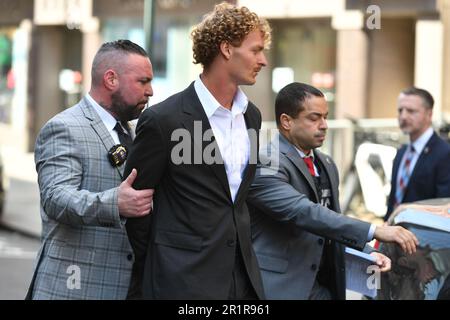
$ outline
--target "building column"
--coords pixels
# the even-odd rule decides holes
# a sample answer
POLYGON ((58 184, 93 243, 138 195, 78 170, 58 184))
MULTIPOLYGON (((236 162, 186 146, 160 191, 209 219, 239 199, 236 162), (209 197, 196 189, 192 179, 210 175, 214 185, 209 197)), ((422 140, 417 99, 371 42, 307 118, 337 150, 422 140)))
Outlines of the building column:
MULTIPOLYGON (((337 32, 336 67, 336 84, 335 119, 354 118, 358 119, 366 117, 368 57, 369 43, 367 35, 363 29, 364 23, 364 15, 359 11, 354 10, 350 11, 339 11, 334 14, 332 18, 332 26, 337 32)), ((346 172, 353 162, 354 134, 350 127, 345 129, 337 130, 335 134, 334 140, 340 143, 333 143, 333 149, 332 154, 341 171, 341 181, 344 177, 346 172)))
POLYGON ((443 26, 441 20, 422 19, 418 19, 416 23, 415 52, 415 68, 414 85, 427 90, 432 94, 435 101, 433 116, 433 120, 439 122, 442 120, 442 71, 444 58, 443 55, 443 26))
POLYGON ((33 73, 30 78, 34 86, 32 100, 33 108, 32 119, 33 127, 30 133, 30 150, 34 146, 34 142, 40 129, 49 119, 59 112, 63 110, 63 93, 59 88, 59 74, 64 64, 64 29, 59 26, 36 26, 33 35, 33 59, 31 60, 33 73))
POLYGON ((82 37, 82 71, 83 81, 82 79, 83 86, 82 90, 83 94, 87 93, 90 89, 91 83, 91 72, 92 62, 96 53, 100 47, 102 42, 100 31, 100 24, 98 18, 94 17, 90 17, 84 21, 81 27, 82 37))
POLYGON ((443 24, 443 34, 442 36, 443 42, 442 77, 442 95, 441 99, 442 111, 444 118, 448 121, 450 121, 450 0, 441 0, 438 4, 441 16, 441 21, 443 24))
POLYGON ((368 53, 369 43, 367 35, 363 29, 364 17, 362 13, 358 11, 342 11, 333 16, 332 21, 333 28, 337 30, 336 84, 336 119, 340 119, 349 116, 355 118, 362 118, 366 117, 367 89, 368 53))

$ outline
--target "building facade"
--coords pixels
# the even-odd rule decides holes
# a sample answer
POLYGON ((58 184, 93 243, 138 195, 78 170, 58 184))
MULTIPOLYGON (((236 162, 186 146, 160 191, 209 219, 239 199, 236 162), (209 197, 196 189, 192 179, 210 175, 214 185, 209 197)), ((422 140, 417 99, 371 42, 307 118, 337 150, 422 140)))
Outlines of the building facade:
MULTIPOLYGON (((349 118, 392 118, 396 116, 396 101, 399 91, 408 86, 415 85, 429 90, 436 99, 434 120, 439 122, 445 119, 450 120, 450 102, 449 77, 450 52, 449 13, 450 1, 420 0, 319 0, 315 1, 299 0, 260 1, 242 0, 238 3, 245 5, 269 19, 274 27, 274 44, 271 53, 271 69, 292 67, 295 81, 305 81, 316 85, 329 94, 329 99, 332 103, 332 116, 337 119, 349 118)), ((274 81, 274 77, 269 75, 266 82, 274 81)), ((263 99, 273 99, 273 92, 263 99)), ((269 82, 264 85, 269 88, 269 82)))
MULTIPOLYGON (((330 103, 330 119, 361 118, 394 118, 396 114, 396 97, 402 88, 415 85, 428 89, 436 99, 434 117, 437 122, 450 118, 450 0, 375 0, 371 1, 351 0, 236 0, 231 2, 246 6, 269 20, 273 30, 272 48, 267 52, 269 65, 261 71, 256 85, 244 88, 251 100, 261 108, 264 121, 274 121, 273 106, 277 91, 286 83, 296 81, 311 83, 324 91, 330 103)), ((201 69, 192 63, 191 42, 189 36, 191 26, 198 22, 219 1, 209 0, 0 0, 0 141, 2 148, 6 146, 32 152, 37 132, 50 117, 76 102, 89 89, 91 61, 101 42, 127 37, 149 49, 155 72, 153 104, 182 89, 197 77, 201 69), (144 18, 149 8, 153 8, 150 25, 144 18), (149 26, 153 27, 150 47, 147 40, 149 26)))

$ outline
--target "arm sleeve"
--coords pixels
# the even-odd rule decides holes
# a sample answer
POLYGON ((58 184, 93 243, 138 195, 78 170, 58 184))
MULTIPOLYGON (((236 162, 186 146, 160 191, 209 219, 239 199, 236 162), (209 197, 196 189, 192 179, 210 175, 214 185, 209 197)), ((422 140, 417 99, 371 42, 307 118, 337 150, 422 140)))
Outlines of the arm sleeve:
POLYGON ((307 196, 301 193, 290 184, 290 178, 288 173, 281 165, 273 166, 259 164, 257 170, 255 179, 249 191, 248 202, 265 214, 278 221, 288 223, 293 223, 298 227, 315 234, 323 236, 359 250, 363 249, 367 241, 367 237, 369 232, 370 224, 365 222, 342 215, 309 200, 307 196))
POLYGON ((113 188, 102 192, 93 192, 81 189, 83 175, 87 173, 83 171, 83 163, 88 157, 80 146, 80 142, 71 132, 71 127, 61 120, 54 119, 45 125, 37 138, 35 152, 35 159, 42 206, 48 217, 61 223, 76 226, 84 225, 108 227, 121 227, 121 222, 118 211, 117 188, 113 188))
MULTIPOLYGON (((137 177, 133 185, 134 189, 141 189, 156 188, 164 173, 167 163, 167 145, 155 113, 151 109, 147 109, 141 116, 138 122, 136 130, 136 136, 128 158, 126 164, 124 177, 128 177, 134 167, 137 171, 137 177)), ((135 255, 135 261, 133 267, 133 275, 129 293, 129 298, 139 298, 142 293, 142 282, 147 250, 150 238, 150 230, 152 214, 139 218, 128 218, 126 224, 126 228, 129 240, 135 255)), ((157 198, 157 189, 154 195, 154 199, 157 198)))

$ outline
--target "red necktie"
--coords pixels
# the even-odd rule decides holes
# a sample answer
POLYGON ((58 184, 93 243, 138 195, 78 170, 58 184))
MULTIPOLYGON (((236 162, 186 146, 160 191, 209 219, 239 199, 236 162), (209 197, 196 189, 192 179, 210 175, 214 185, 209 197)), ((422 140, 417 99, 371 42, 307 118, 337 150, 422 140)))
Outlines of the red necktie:
POLYGON ((304 157, 303 159, 309 170, 309 171, 313 177, 315 176, 315 172, 313 163, 312 158, 312 157, 307 156, 309 157, 304 157))
POLYGON ((395 203, 394 205, 395 207, 402 203, 403 199, 407 186, 410 176, 411 176, 410 167, 411 162, 414 156, 415 150, 414 148, 411 144, 407 149, 405 157, 405 160, 402 167, 400 168, 399 169, 399 178, 395 196, 395 203))

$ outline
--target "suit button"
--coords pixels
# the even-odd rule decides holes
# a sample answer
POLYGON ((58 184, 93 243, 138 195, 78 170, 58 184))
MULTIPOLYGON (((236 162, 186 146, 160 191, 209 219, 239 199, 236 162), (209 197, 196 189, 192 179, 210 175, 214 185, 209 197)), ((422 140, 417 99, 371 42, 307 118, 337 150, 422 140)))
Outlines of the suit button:
POLYGON ((319 239, 318 242, 319 245, 323 245, 324 242, 323 239, 319 239))
POLYGON ((227 246, 232 247, 235 245, 235 241, 233 240, 228 240, 227 242, 227 246))
POLYGON ((311 266, 311 270, 314 271, 317 269, 317 265, 316 264, 312 264, 311 266))
POLYGON ((132 254, 128 254, 127 257, 127 258, 130 262, 133 258, 133 255, 132 254))

